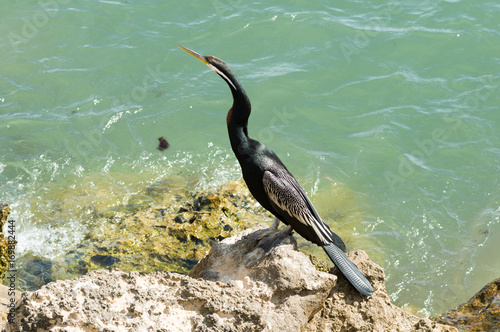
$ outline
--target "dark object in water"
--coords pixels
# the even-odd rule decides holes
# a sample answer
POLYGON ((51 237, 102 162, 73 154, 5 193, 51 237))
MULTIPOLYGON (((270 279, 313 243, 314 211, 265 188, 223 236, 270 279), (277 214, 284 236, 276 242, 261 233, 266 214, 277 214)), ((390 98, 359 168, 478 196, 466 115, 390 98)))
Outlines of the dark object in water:
POLYGON ((30 263, 26 265, 24 272, 30 276, 26 283, 29 290, 33 290, 38 289, 42 286, 54 280, 52 274, 53 262, 41 259, 34 258, 30 263))
POLYGON ((170 146, 170 145, 166 139, 163 136, 158 138, 159 142, 159 146, 156 148, 161 151, 162 151, 169 148, 170 146))
POLYGON ((107 255, 102 255, 98 254, 91 257, 91 261, 96 264, 106 267, 112 266, 113 264, 118 263, 121 261, 120 258, 107 255))

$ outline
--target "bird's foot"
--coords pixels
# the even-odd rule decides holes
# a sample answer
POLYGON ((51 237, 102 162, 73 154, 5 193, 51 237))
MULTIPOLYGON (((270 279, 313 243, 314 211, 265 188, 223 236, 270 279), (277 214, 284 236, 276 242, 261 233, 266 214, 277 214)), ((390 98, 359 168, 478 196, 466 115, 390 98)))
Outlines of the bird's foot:
POLYGON ((251 238, 255 240, 255 241, 259 241, 268 236, 274 233, 279 231, 278 227, 280 222, 278 218, 274 218, 272 225, 267 229, 262 229, 255 232, 244 237, 245 238, 251 238))
POLYGON ((248 235, 244 237, 247 238, 251 238, 257 241, 259 241, 268 236, 274 233, 279 231, 278 227, 280 222, 278 218, 275 218, 270 228, 266 229, 262 229, 248 235))
POLYGON ((258 246, 264 250, 266 255, 270 253, 271 249, 278 245, 287 237, 293 232, 291 226, 287 226, 282 230, 270 228, 268 229, 262 229, 250 234, 245 237, 251 238, 258 242, 258 246))

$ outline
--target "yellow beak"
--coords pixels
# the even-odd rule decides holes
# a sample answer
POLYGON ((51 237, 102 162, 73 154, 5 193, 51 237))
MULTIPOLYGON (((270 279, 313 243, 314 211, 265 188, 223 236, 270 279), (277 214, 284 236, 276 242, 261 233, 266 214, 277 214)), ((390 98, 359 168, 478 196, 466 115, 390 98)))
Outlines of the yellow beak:
POLYGON ((203 63, 208 65, 206 58, 202 55, 194 51, 179 45, 178 45, 181 49, 193 56, 199 60, 203 62, 203 63))
MULTIPOLYGON (((179 45, 178 45, 180 48, 196 58, 201 61, 217 73, 236 90, 237 89, 234 83, 229 79, 225 73, 215 66, 213 64, 209 63, 206 57, 194 51, 179 45)), ((219 59, 219 61, 221 61, 222 62, 223 61, 219 59)))

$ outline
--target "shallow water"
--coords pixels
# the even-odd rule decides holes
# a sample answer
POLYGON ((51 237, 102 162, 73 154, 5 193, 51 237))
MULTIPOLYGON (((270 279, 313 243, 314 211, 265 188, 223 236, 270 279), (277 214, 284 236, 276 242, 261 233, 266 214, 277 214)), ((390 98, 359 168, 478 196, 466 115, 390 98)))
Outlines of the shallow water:
POLYGON ((136 192, 166 176, 184 176, 192 181, 192 189, 210 187, 241 176, 229 146, 224 120, 231 101, 226 83, 202 64, 178 49, 177 44, 220 57, 234 68, 253 104, 249 133, 273 149, 300 181, 323 215, 335 210, 350 213, 352 224, 332 225, 353 249, 363 249, 387 271, 387 289, 397 305, 413 307, 424 315, 440 313, 468 299, 486 283, 499 276, 500 193, 499 182, 500 149, 499 126, 500 47, 499 4, 488 1, 470 3, 459 1, 389 2, 275 2, 271 4, 218 1, 195 4, 152 1, 47 1, 5 4, 0 19, 0 201, 10 202, 18 236, 17 258, 32 256, 48 260, 58 257, 77 245, 93 226, 85 221, 85 207, 105 208, 125 203, 136 192), (155 150, 160 136, 166 136, 172 147, 162 152, 155 150), (336 186, 353 193, 340 201, 334 193, 336 186))

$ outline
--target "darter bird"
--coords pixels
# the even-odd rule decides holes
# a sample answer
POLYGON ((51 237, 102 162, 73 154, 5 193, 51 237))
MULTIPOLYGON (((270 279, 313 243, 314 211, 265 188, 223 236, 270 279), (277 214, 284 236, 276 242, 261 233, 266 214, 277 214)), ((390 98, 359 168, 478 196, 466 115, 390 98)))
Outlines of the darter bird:
POLYGON ((260 232, 256 237, 260 240, 259 245, 267 252, 271 249, 294 230, 307 240, 321 246, 336 266, 356 289, 365 296, 370 296, 374 293, 370 283, 356 265, 345 256, 346 246, 339 236, 330 230, 327 224, 322 220, 301 186, 274 152, 263 144, 249 137, 248 132, 248 121, 251 111, 251 103, 241 84, 230 67, 222 60, 213 56, 205 56, 179 45, 179 47, 204 63, 218 74, 229 85, 233 98, 233 105, 228 111, 226 119, 231 147, 241 167, 243 177, 251 193, 259 203, 276 217, 271 228, 260 232), (279 220, 288 226, 281 231, 278 230, 279 220))

